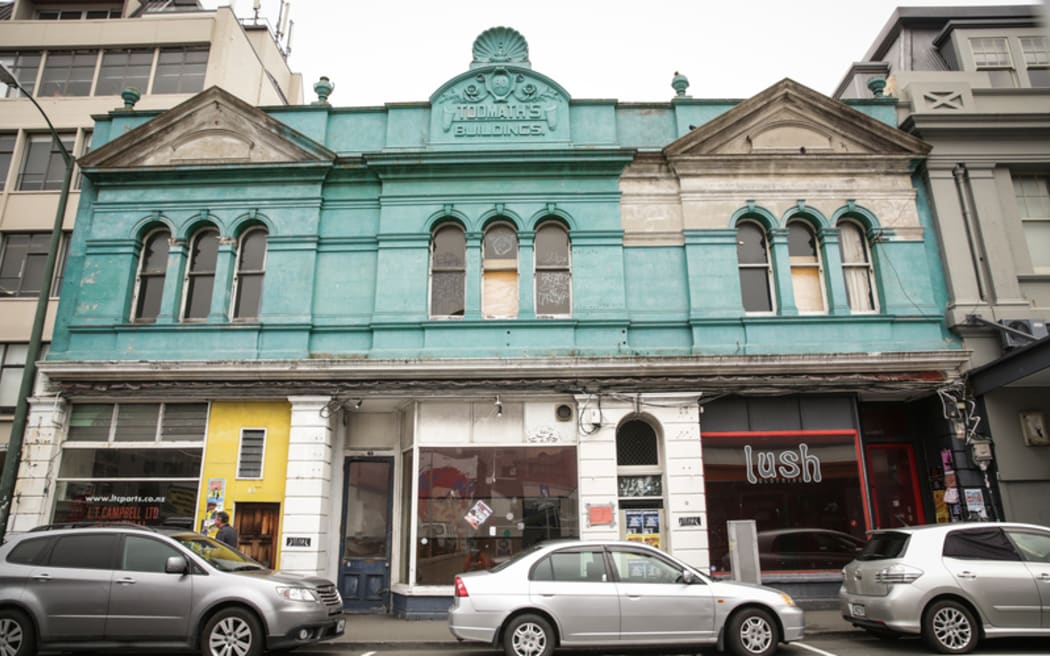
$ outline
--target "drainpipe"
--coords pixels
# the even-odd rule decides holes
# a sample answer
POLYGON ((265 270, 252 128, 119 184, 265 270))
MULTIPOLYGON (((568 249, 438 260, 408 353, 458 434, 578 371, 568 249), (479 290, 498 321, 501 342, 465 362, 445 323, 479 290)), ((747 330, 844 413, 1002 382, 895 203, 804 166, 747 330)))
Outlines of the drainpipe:
POLYGON ((973 192, 965 165, 959 162, 952 170, 961 211, 973 268, 977 282, 979 298, 983 301, 991 301, 986 294, 986 290, 991 291, 987 283, 989 275, 978 225, 974 223, 976 212, 971 209, 974 205, 973 192))

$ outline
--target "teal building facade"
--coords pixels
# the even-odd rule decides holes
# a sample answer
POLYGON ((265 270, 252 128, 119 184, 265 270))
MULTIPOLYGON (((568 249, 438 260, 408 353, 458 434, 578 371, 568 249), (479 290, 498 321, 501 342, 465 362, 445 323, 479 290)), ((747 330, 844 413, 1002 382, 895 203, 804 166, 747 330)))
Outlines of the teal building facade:
MULTIPOLYGON (((569 537, 627 539, 655 544, 716 575, 732 575, 727 521, 755 520, 764 580, 806 596, 831 596, 855 540, 874 527, 950 519, 932 471, 952 441, 936 390, 956 380, 965 355, 943 322, 945 286, 918 169, 929 147, 896 128, 892 98, 836 102, 787 78, 747 100, 707 100, 690 97, 686 77, 675 74, 671 100, 649 103, 580 99, 530 65, 526 40, 510 28, 494 28, 477 37, 470 66, 421 102, 344 109, 330 104, 331 82, 322 78, 311 106, 256 108, 215 87, 166 112, 115 111, 97 119, 92 152, 80 160, 85 179, 51 348, 42 367, 51 388, 33 401, 13 528, 76 517, 71 509, 179 484, 203 491, 211 404, 239 402, 289 407, 284 500, 260 535, 281 544, 279 567, 337 578, 349 610, 426 617, 444 612, 455 572, 500 561, 544 538, 569 537), (798 531, 835 544, 803 549, 771 542, 798 531)), ((246 414, 238 443, 236 479, 250 481, 267 419, 246 414)), ((151 521, 177 521, 186 513, 168 498, 151 521)), ((249 484, 227 506, 251 503, 249 484)))

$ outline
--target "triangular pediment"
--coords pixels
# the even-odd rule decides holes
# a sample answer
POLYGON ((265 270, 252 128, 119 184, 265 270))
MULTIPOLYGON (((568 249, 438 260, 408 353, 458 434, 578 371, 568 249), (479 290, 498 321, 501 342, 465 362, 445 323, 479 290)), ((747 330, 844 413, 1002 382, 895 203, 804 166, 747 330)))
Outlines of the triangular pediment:
POLYGON ((699 157, 714 155, 722 157, 736 155, 754 157, 799 156, 860 157, 875 156, 898 157, 922 157, 931 149, 925 142, 789 79, 784 79, 665 147, 663 152, 668 159, 699 157))
POLYGON ((218 87, 211 87, 142 125, 131 130, 81 158, 80 165, 90 174, 91 170, 121 168, 293 163, 333 161, 335 153, 218 87))

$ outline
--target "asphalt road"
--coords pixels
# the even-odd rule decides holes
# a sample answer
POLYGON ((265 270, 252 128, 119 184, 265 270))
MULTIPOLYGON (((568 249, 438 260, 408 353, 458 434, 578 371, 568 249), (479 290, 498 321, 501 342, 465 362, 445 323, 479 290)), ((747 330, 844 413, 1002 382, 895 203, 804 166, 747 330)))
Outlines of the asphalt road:
MULTIPOLYGON (((847 637, 829 636, 809 639, 781 647, 777 656, 895 656, 920 655, 929 656, 934 653, 927 649, 921 640, 904 638, 888 641, 866 636, 851 636, 847 637)), ((457 645, 441 648, 409 649, 396 645, 388 645, 371 649, 348 649, 331 644, 323 645, 296 650, 293 654, 300 656, 382 656, 396 654, 400 656, 502 656, 502 651, 484 647, 457 645)), ((1050 640, 1043 638, 985 640, 973 654, 980 656, 1047 656, 1050 652, 1050 640)), ((676 656, 694 654, 713 656, 720 653, 713 649, 698 651, 684 651, 644 650, 625 652, 598 650, 558 650, 555 656, 676 656)))

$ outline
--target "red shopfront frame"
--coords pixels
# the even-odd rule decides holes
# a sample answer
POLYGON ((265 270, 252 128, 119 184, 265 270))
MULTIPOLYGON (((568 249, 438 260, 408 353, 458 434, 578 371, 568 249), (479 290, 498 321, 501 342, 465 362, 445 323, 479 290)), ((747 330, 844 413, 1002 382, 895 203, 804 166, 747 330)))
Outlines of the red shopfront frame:
POLYGON ((914 449, 911 444, 903 443, 867 445, 867 454, 868 478, 871 482, 871 493, 874 516, 874 525, 878 528, 889 528, 911 525, 920 525, 926 523, 921 496, 914 449))

